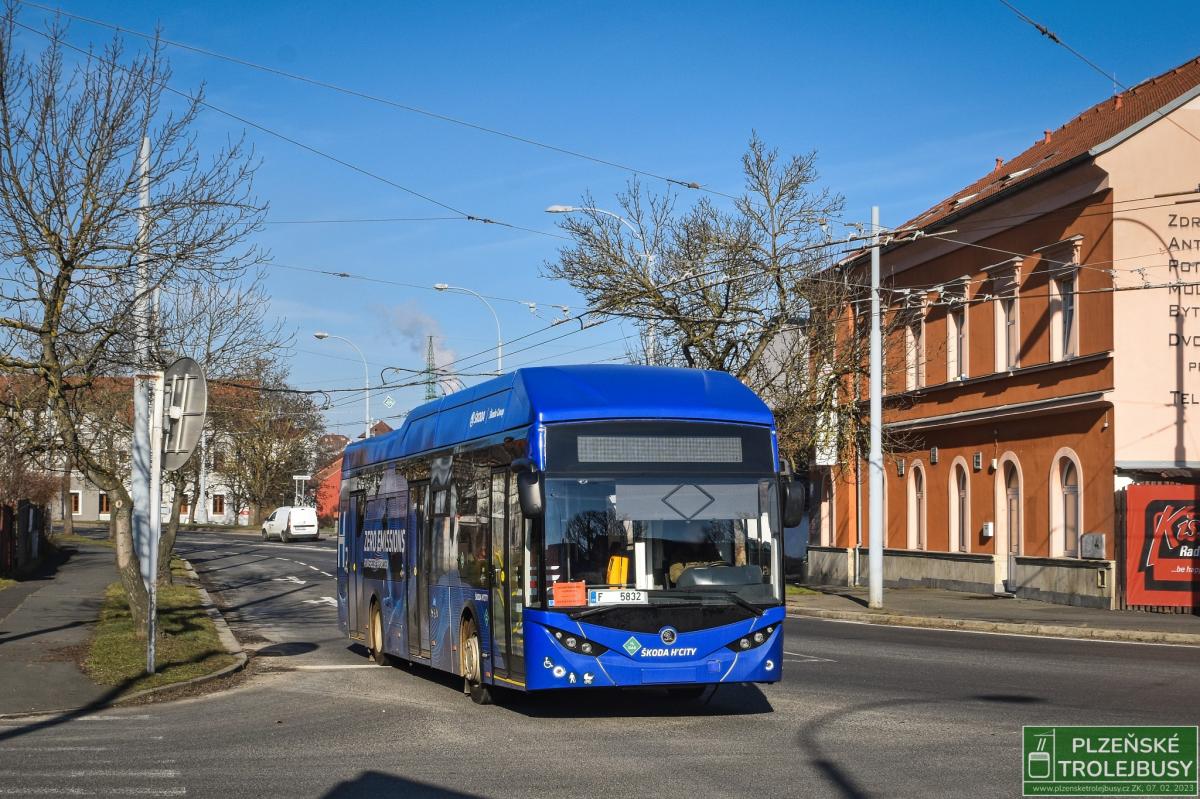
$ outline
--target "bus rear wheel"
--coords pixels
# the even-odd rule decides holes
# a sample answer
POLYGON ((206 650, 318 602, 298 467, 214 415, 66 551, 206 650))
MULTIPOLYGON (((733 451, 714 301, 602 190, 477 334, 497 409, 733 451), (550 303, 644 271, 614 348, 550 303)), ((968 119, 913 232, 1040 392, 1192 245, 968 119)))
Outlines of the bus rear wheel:
POLYGON ((388 657, 384 652, 383 643, 382 619, 378 603, 373 603, 371 607, 369 634, 369 649, 370 659, 377 665, 388 665, 388 657))
POLYGON ((471 618, 463 622, 460 635, 462 666, 462 673, 464 677, 464 692, 470 695, 473 702, 483 705, 491 704, 493 700, 490 686, 482 683, 482 650, 476 624, 471 618))

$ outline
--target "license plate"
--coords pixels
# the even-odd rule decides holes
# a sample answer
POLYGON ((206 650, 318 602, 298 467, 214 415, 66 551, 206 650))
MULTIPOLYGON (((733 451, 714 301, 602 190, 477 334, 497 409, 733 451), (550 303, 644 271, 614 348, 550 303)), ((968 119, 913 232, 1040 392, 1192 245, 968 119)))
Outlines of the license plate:
POLYGON ((588 597, 588 605, 626 604, 648 604, 647 592, 641 590, 627 589, 590 589, 588 597))

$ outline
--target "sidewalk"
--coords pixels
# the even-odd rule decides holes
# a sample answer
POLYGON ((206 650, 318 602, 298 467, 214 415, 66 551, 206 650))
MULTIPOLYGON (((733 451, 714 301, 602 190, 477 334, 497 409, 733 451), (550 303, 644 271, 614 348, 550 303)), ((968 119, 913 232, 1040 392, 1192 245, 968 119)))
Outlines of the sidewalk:
POLYGON ((1168 643, 1200 646, 1200 616, 1162 614, 1131 611, 1116 611, 1051 604, 1036 601, 924 588, 885 588, 883 610, 872 610, 867 607, 868 590, 864 587, 812 586, 819 593, 787 597, 789 615, 883 624, 935 628, 1154 643, 1168 643))
POLYGON ((106 586, 116 579, 112 550, 101 546, 74 545, 75 553, 53 573, 21 583, 0 593, 0 715, 84 707, 103 702, 112 689, 94 684, 76 665, 102 603, 106 586))

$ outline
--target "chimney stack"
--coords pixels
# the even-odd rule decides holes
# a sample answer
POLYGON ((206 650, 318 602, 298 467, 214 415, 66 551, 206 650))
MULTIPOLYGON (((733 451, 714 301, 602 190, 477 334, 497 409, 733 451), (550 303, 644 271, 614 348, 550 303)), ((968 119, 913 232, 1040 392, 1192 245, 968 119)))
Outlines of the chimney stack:
POLYGON ((1114 98, 1114 110, 1120 110, 1123 105, 1123 94, 1117 94, 1114 98))
POLYGON ((1052 131, 1048 129, 1044 130, 1044 135, 1043 144, 1047 144, 1051 143, 1052 137, 1052 131))
POLYGON ((1004 159, 1000 157, 995 157, 995 164, 994 171, 998 171, 1003 167, 1004 159))

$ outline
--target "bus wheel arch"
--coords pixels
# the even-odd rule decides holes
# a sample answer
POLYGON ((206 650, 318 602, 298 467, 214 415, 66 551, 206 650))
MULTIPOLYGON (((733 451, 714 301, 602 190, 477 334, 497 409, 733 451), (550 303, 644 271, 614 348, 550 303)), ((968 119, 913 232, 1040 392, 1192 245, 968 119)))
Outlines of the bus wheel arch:
POLYGON ((477 704, 492 704, 491 687, 483 683, 483 658, 482 647, 478 626, 472 613, 468 610, 464 612, 460 620, 459 631, 460 670, 464 679, 464 691, 477 704))

